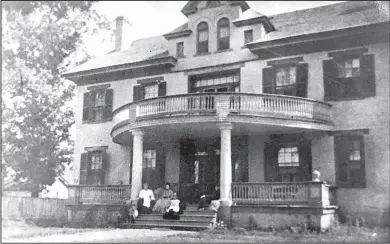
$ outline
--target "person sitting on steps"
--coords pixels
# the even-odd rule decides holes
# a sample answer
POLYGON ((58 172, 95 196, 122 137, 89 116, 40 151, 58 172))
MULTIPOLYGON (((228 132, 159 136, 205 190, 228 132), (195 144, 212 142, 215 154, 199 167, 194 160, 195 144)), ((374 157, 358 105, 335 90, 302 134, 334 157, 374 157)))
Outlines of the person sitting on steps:
POLYGON ((207 209, 210 205, 212 200, 219 200, 220 196, 220 192, 219 187, 220 186, 216 185, 213 192, 210 194, 204 195, 200 197, 200 202, 198 208, 198 210, 203 210, 207 209))
POLYGON ((180 219, 179 213, 180 211, 180 200, 177 199, 177 195, 175 192, 173 195, 173 199, 169 202, 171 202, 170 205, 166 211, 163 216, 164 219, 180 219))
POLYGON ((138 201, 138 211, 142 214, 148 214, 152 212, 152 209, 154 204, 155 198, 152 190, 148 189, 148 183, 144 183, 143 185, 143 189, 139 192, 138 201))

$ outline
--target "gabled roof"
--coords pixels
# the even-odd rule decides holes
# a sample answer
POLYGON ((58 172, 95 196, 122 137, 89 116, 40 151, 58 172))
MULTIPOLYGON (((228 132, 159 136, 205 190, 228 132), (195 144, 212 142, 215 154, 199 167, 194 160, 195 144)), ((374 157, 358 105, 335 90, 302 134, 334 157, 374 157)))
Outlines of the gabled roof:
POLYGON ((382 12, 380 10, 374 2, 365 1, 360 2, 355 1, 351 2, 345 2, 308 9, 274 15, 270 17, 272 23, 275 27, 276 30, 268 33, 261 38, 254 41, 248 45, 276 40, 290 37, 317 33, 343 29, 385 22, 389 22, 389 16, 382 12))
POLYGON ((186 36, 190 35, 193 32, 189 29, 188 22, 187 22, 183 24, 171 31, 166 34, 162 35, 168 40, 174 38, 186 36))
POLYGON ((259 23, 263 23, 264 29, 268 32, 274 31, 275 29, 272 23, 268 17, 254 10, 250 9, 248 9, 237 19, 232 21, 233 24, 238 27, 242 26, 255 24, 259 23))
POLYGON ((252 9, 249 9, 244 12, 243 13, 239 18, 233 21, 233 22, 237 21, 241 21, 248 20, 254 18, 265 16, 265 15, 262 14, 252 9))
POLYGON ((169 57, 168 42, 162 35, 153 37, 137 40, 131 43, 130 48, 120 51, 115 52, 111 52, 107 54, 90 60, 71 70, 64 73, 63 76, 66 77, 72 74, 82 72, 103 68, 120 65, 139 62, 150 60, 156 58, 169 57))
MULTIPOLYGON (((189 15, 194 13, 198 10, 198 6, 203 2, 209 2, 207 1, 188 1, 186 5, 182 8, 181 12, 186 16, 188 17, 189 15)), ((226 3, 226 2, 229 3, 231 5, 237 5, 241 6, 242 10, 245 11, 250 8, 246 1, 221 1, 219 2, 226 3)))

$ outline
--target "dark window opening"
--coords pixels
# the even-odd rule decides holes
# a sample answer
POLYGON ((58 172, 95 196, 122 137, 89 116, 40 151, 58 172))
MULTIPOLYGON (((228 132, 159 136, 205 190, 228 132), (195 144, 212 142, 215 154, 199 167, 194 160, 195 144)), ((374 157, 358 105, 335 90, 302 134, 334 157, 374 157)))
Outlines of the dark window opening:
POLYGON ((244 31, 244 44, 245 44, 249 43, 253 41, 253 30, 246 30, 248 31, 244 31))
POLYGON ((178 43, 177 44, 177 57, 184 57, 184 42, 180 42, 178 43))
POLYGON ((197 52, 198 54, 207 53, 209 52, 208 47, 209 32, 208 25, 206 22, 202 22, 198 25, 197 30, 197 52))
POLYGON ((229 21, 227 18, 223 18, 219 20, 217 25, 218 39, 218 50, 222 50, 229 49, 230 47, 230 26, 229 21))

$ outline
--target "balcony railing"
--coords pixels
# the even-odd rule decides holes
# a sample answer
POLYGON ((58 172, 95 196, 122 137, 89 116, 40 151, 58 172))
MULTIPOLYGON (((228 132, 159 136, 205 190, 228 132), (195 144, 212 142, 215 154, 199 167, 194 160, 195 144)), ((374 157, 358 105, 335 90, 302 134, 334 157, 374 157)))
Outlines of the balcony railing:
POLYGON ((232 183, 232 199, 235 204, 253 204, 276 205, 297 205, 320 206, 327 206, 334 204, 332 194, 335 192, 330 192, 329 188, 330 186, 321 182, 264 182, 260 183, 232 183))
POLYGON ((130 199, 131 187, 130 185, 111 185, 103 186, 95 185, 97 186, 91 185, 74 185, 68 186, 69 192, 68 203, 71 204, 121 204, 126 201, 130 199))
POLYGON ((136 118, 150 117, 166 115, 176 115, 196 113, 217 113, 222 110, 229 113, 279 117, 298 118, 331 122, 331 115, 330 111, 331 105, 326 103, 309 99, 297 97, 268 94, 253 94, 231 93, 198 93, 194 94, 187 94, 163 97, 150 99, 135 103, 136 109, 136 118))

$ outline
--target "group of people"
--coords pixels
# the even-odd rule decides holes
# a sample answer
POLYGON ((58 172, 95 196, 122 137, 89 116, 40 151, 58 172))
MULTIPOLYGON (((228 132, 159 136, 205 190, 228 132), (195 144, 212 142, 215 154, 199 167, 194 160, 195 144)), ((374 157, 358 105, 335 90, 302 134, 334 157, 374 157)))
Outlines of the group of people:
MULTIPOLYGON (((162 214, 164 219, 180 219, 180 214, 182 214, 185 207, 185 203, 181 203, 177 196, 177 193, 173 192, 168 183, 167 182, 163 188, 159 188, 154 192, 148 188, 148 183, 143 183, 143 189, 139 192, 137 204, 133 204, 129 210, 125 204, 121 210, 121 216, 127 216, 123 218, 129 222, 134 223, 139 214, 149 214, 153 212, 158 212, 162 214)), ((212 200, 216 200, 219 199, 219 188, 217 185, 214 190, 211 194, 201 196, 199 203, 198 210, 207 209, 210 205, 212 200)))

